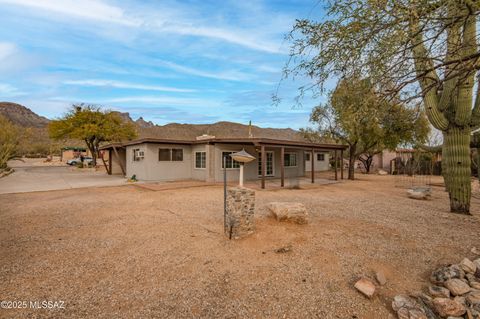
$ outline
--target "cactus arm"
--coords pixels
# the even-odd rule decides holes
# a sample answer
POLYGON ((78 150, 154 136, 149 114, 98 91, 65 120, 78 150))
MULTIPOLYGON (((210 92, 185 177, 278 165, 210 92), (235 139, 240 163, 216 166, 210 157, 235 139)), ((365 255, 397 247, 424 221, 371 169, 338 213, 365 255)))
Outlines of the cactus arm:
MULTIPOLYGON (((461 39, 461 32, 460 34, 461 25, 458 20, 455 23, 455 4, 451 4, 449 7, 449 14, 452 24, 447 30, 447 45, 446 62, 457 60, 459 56, 458 48, 460 47, 461 39)), ((458 76, 451 76, 454 74, 456 67, 458 63, 453 63, 447 65, 445 72, 446 81, 444 81, 443 87, 443 91, 440 97, 438 108, 442 112, 453 105, 452 100, 455 94, 458 83, 458 76)))
POLYGON ((470 126, 472 130, 473 131, 480 128, 480 85, 477 85, 477 89, 475 99, 475 103, 472 111, 472 115, 471 119, 470 126))
POLYGON ((439 82, 438 76, 433 66, 433 61, 428 57, 428 53, 425 47, 422 33, 420 30, 418 23, 418 18, 415 17, 415 13, 413 13, 410 23, 410 32, 413 44, 413 53, 415 68, 422 91, 424 95, 423 99, 427 116, 432 125, 436 128, 443 131, 447 129, 449 124, 448 120, 438 107, 438 97, 436 91, 436 86, 439 82), (425 75, 426 70, 431 70, 426 73, 425 75))
MULTIPOLYGON (((457 125, 464 126, 470 124, 472 113, 472 98, 475 72, 471 71, 475 68, 476 61, 468 61, 466 77, 461 82, 458 89, 458 99, 457 108, 455 114, 455 122, 457 125)), ((476 29, 476 15, 469 15, 465 22, 462 39, 461 53, 463 57, 471 56, 477 52, 476 29)), ((468 12, 464 13, 468 15, 468 12)))

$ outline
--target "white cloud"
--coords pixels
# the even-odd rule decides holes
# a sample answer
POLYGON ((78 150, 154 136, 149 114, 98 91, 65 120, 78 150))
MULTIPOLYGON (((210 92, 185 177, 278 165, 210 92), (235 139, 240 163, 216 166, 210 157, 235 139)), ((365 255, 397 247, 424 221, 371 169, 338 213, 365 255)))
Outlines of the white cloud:
POLYGON ((9 57, 14 53, 16 52, 16 48, 15 44, 7 42, 0 42, 0 61, 1 61, 9 57))
POLYGON ((186 89, 171 87, 159 86, 130 83, 118 81, 97 79, 89 79, 85 80, 69 80, 64 82, 64 84, 71 85, 87 86, 102 87, 108 87, 130 89, 144 90, 155 91, 174 92, 181 93, 196 92, 197 90, 190 89, 186 89))
POLYGON ((31 8, 38 14, 38 10, 59 14, 63 17, 68 16, 83 19, 109 23, 142 29, 158 33, 166 33, 215 39, 260 51, 277 54, 282 52, 278 42, 266 39, 266 35, 262 36, 258 27, 253 31, 251 26, 247 28, 238 28, 234 29, 228 26, 209 26, 207 22, 195 18, 196 12, 188 7, 173 8, 165 6, 154 10, 145 7, 126 10, 106 3, 100 0, 17 0, 0 0, 0 3, 31 8))
POLYGON ((130 96, 126 97, 123 97, 107 99, 100 102, 107 104, 130 103, 143 103, 160 105, 181 106, 188 106, 193 107, 197 106, 208 107, 215 107, 219 106, 219 102, 213 100, 194 98, 182 98, 172 97, 150 96, 130 96))
POLYGON ((0 83, 0 98, 5 97, 12 97, 24 95, 26 94, 15 87, 9 84, 5 83, 0 83))
POLYGON ((81 0, 83 1, 72 0, 0 0, 0 3, 22 6, 46 11, 55 12, 59 14, 71 16, 79 18, 108 22, 130 26, 138 26, 140 22, 128 17, 127 17, 122 9, 118 7, 109 5, 101 1, 91 0, 81 0))
POLYGON ((201 77, 210 78, 221 80, 236 81, 246 81, 250 79, 250 75, 242 72, 234 71, 217 72, 217 73, 205 71, 185 66, 171 62, 167 61, 157 61, 159 65, 166 67, 175 71, 180 72, 186 74, 193 75, 201 77))
POLYGON ((221 28, 217 28, 200 26, 193 26, 178 24, 171 24, 168 26, 159 26, 158 30, 171 33, 194 36, 206 37, 220 40, 256 50, 271 53, 281 53, 279 49, 279 44, 266 41, 262 41, 250 35, 247 35, 243 32, 239 30, 234 30, 236 31, 221 28))

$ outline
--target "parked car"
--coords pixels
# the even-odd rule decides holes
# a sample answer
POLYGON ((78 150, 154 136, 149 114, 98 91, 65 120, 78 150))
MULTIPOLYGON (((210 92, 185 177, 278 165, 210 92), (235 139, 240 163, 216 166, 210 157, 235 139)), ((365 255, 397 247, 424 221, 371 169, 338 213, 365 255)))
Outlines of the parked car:
MULTIPOLYGON (((78 164, 81 163, 81 158, 73 158, 75 159, 71 159, 66 162, 68 165, 72 165, 73 166, 78 164)), ((86 164, 90 164, 93 160, 93 158, 91 157, 84 157, 83 159, 83 163, 86 164)))

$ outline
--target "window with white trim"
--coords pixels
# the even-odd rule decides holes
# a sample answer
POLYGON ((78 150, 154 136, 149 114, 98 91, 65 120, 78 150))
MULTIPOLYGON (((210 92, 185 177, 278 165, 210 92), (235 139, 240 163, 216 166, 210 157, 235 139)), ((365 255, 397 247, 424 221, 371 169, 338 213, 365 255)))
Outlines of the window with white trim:
POLYGON ((284 163, 285 167, 296 167, 297 165, 297 154, 295 153, 285 153, 284 156, 284 163))
POLYGON ((306 161, 310 161, 310 153, 305 153, 305 159, 306 161))
POLYGON ((195 152, 195 168, 198 169, 202 169, 206 168, 206 152, 201 151, 199 152, 195 152))
POLYGON ((325 159, 325 154, 323 153, 317 153, 317 161, 324 161, 325 159))
POLYGON ((221 157, 222 165, 222 169, 225 168, 225 164, 227 169, 233 169, 238 168, 240 167, 240 163, 234 160, 233 159, 230 155, 234 153, 236 153, 232 151, 230 152, 222 152, 222 159, 221 157), (224 160, 224 158, 226 158, 226 163, 224 160))

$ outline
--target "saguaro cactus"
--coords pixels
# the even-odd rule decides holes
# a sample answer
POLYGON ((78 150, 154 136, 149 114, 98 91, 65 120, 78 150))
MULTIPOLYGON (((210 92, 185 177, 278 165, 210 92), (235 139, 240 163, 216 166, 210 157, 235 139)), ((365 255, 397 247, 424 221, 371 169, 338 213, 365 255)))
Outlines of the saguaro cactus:
POLYGON ((447 32, 447 54, 445 60, 446 64, 442 91, 438 87, 438 83, 441 83, 434 66, 433 61, 429 58, 421 28, 414 14, 410 24, 410 31, 413 41, 413 55, 415 62, 415 67, 423 93, 423 99, 427 115, 432 125, 443 132, 444 140, 442 154, 443 172, 447 190, 449 194, 451 212, 469 214, 471 193, 471 170, 470 145, 472 128, 480 127, 480 100, 479 96, 480 88, 477 92, 475 104, 472 110, 474 79, 477 60, 467 58, 478 53, 476 37, 476 16, 469 14, 467 6, 459 2, 452 2, 448 9, 447 32))

